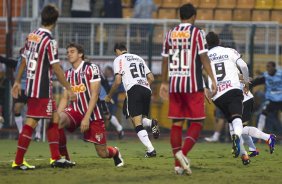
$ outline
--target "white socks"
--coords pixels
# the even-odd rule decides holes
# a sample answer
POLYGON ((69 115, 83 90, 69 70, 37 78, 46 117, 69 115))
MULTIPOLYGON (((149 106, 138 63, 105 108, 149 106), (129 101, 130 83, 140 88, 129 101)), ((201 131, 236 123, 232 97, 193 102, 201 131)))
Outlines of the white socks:
POLYGON ((242 120, 240 118, 236 118, 232 121, 233 131, 234 129, 234 134, 238 135, 239 139, 240 138, 242 134, 243 128, 242 120))
POLYGON ((220 132, 214 132, 213 137, 215 140, 219 140, 220 134, 220 132))
POLYGON ((265 133, 261 131, 257 128, 255 127, 245 126, 243 129, 243 134, 246 134, 251 136, 252 137, 265 140, 266 142, 270 137, 270 135, 265 133))
POLYGON ((19 132, 20 133, 21 133, 23 126, 23 119, 21 115, 19 116, 15 116, 15 121, 17 128, 19 132))
POLYGON ((263 130, 265 126, 266 116, 264 114, 260 114, 258 122, 258 129, 262 131, 263 131, 263 130))
MULTIPOLYGON (((249 151, 256 151, 256 146, 255 146, 251 137, 252 136, 247 135, 243 133, 242 136, 243 139, 245 144, 249 147, 249 151)), ((244 133, 244 130, 243 131, 244 133)))
POLYGON ((137 134, 141 142, 147 147, 147 151, 150 152, 151 152, 155 149, 154 148, 150 140, 149 139, 148 134, 146 130, 142 130, 137 133, 137 134))
POLYGON ((123 128, 120 124, 117 118, 113 115, 112 115, 110 120, 111 124, 115 127, 118 132, 120 132, 123 128))
POLYGON ((36 125, 35 131, 36 133, 35 134, 35 138, 37 138, 41 139, 41 132, 42 122, 45 120, 41 119, 38 121, 37 127, 36 125))
POLYGON ((247 153, 244 146, 244 141, 242 137, 240 139, 240 155, 242 156, 243 155, 247 155, 247 153))
POLYGON ((152 122, 152 120, 147 118, 143 118, 142 121, 142 123, 143 127, 147 127, 151 128, 152 122))

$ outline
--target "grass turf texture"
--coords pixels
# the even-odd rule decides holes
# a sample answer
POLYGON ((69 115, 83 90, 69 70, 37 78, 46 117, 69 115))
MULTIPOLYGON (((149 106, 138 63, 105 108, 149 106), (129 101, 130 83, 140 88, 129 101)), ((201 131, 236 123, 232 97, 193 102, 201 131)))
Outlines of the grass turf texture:
POLYGON ((36 170, 30 171, 11 170, 11 160, 13 160, 15 155, 17 141, 11 140, 0 140, 0 183, 26 183, 30 184, 37 183, 46 183, 50 184, 61 183, 82 183, 109 184, 107 183, 129 184, 133 183, 156 184, 173 184, 177 183, 181 184, 194 183, 192 184, 203 183, 214 183, 218 184, 223 183, 257 183, 277 183, 281 182, 281 146, 277 145, 274 154, 270 155, 266 144, 257 144, 260 151, 260 155, 251 159, 251 164, 246 166, 243 165, 240 158, 234 159, 231 154, 231 143, 198 143, 189 155, 192 163, 193 176, 180 176, 174 174, 173 158, 171 152, 169 141, 168 139, 158 140, 152 140, 157 152, 157 158, 144 158, 145 150, 136 137, 132 140, 114 141, 109 141, 108 145, 119 146, 126 165, 122 168, 115 168, 112 159, 102 159, 97 157, 94 147, 91 143, 86 143, 80 140, 72 140, 68 141, 68 148, 71 155, 71 159, 77 163, 77 166, 68 169, 50 168, 49 163, 49 152, 48 143, 42 143, 32 142, 26 156, 27 161, 32 165, 36 165, 36 170))

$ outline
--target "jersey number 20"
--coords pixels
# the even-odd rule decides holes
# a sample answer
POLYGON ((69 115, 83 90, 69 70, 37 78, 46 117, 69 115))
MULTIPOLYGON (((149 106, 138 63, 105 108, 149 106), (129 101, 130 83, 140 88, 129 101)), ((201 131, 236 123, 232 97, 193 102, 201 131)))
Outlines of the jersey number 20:
POLYGON ((145 78, 146 74, 145 76, 145 71, 143 63, 140 63, 138 66, 140 67, 138 67, 137 67, 136 63, 131 63, 130 66, 130 71, 132 75, 133 78, 136 78, 142 76, 140 77, 145 78), (139 68, 139 72, 138 69, 138 68, 139 68))

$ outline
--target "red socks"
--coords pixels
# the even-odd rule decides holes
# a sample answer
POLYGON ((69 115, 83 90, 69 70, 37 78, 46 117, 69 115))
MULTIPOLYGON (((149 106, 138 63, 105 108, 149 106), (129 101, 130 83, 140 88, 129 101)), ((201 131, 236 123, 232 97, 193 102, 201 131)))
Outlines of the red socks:
POLYGON ((60 154, 61 156, 65 156, 65 159, 70 160, 70 159, 67 149, 67 145, 66 147, 67 142, 65 132, 63 128, 61 129, 59 129, 59 148, 60 154))
POLYGON ((23 163, 23 159, 32 138, 33 128, 28 125, 24 125, 22 131, 19 136, 18 141, 17 151, 15 161, 15 163, 19 165, 23 163))
MULTIPOLYGON (((182 128, 181 126, 173 125, 172 124, 170 135, 170 140, 171 146, 173 153, 174 157, 176 153, 177 152, 180 150, 181 150, 182 146, 182 128)), ((175 166, 181 166, 178 160, 176 158, 175 161, 175 166)))
POLYGON ((50 123, 48 128, 47 131, 47 136, 49 144, 51 154, 51 158, 54 160, 57 160, 61 158, 60 156, 59 147, 59 135, 58 124, 54 123, 50 123))
POLYGON ((111 146, 107 146, 108 154, 109 152, 108 158, 113 158, 117 153, 118 155, 118 150, 115 148, 111 146))
POLYGON ((201 123, 199 122, 191 122, 191 124, 187 131, 184 143, 182 150, 183 154, 186 155, 187 155, 187 154, 192 148, 196 142, 198 138, 203 127, 201 123))

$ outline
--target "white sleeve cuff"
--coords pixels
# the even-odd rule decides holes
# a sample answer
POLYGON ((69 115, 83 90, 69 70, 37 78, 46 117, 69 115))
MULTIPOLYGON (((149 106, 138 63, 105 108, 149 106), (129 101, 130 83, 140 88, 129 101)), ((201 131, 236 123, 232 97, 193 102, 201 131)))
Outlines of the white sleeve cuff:
POLYGON ((57 63, 61 61, 58 59, 56 60, 54 60, 50 62, 51 65, 57 63))
POLYGON ((89 81, 91 82, 101 81, 101 78, 96 78, 98 79, 93 79, 89 81))
POLYGON ((198 52, 199 56, 200 54, 208 52, 208 49, 205 49, 198 52))

